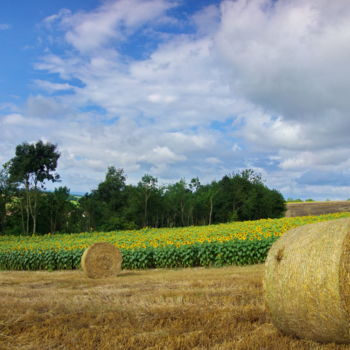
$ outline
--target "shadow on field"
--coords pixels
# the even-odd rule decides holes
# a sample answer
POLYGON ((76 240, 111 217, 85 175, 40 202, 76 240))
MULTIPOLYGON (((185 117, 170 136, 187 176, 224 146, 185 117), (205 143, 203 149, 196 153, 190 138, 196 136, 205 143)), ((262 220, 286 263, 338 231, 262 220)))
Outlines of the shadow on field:
POLYGON ((138 276, 142 274, 135 272, 130 271, 128 272, 127 272, 122 271, 118 276, 118 278, 128 277, 133 276, 138 276))
POLYGON ((322 345, 314 342, 301 340, 285 336, 275 329, 265 311, 262 291, 263 264, 246 267, 198 268, 171 270, 123 271, 120 276, 98 280, 88 279, 81 271, 57 272, 0 272, 0 350, 15 350, 33 349, 38 350, 57 349, 112 350, 157 349, 183 350, 196 349, 250 350, 321 349, 349 349, 346 345, 326 344, 322 345))

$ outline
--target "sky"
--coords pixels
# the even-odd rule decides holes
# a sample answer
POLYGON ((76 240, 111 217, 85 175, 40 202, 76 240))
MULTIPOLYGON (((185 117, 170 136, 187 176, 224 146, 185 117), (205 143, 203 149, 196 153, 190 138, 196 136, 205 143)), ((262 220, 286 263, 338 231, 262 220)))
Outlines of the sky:
POLYGON ((51 0, 0 0, 0 165, 14 157, 17 144, 41 140, 56 144, 61 155, 57 171, 61 176, 62 183, 47 186, 67 185, 73 193, 91 192, 103 180, 109 165, 124 169, 128 183, 136 184, 146 172, 156 177, 161 185, 195 177, 205 184, 248 168, 261 174, 267 186, 279 190, 285 198, 342 199, 350 199, 350 64, 350 2, 341 0, 51 0))

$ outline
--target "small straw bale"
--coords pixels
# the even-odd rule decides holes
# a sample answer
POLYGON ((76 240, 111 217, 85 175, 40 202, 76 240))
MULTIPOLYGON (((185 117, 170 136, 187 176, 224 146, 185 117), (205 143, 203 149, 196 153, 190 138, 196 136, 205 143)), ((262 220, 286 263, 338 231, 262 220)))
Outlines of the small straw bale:
POLYGON ((81 267, 88 277, 93 278, 101 278, 113 276, 117 275, 121 270, 122 256, 118 248, 116 248, 113 244, 105 242, 100 242, 92 245, 86 249, 81 259, 81 267))
POLYGON ((301 226, 290 230, 286 233, 273 244, 269 252, 265 263, 264 290, 265 306, 271 317, 273 323, 282 333, 323 343, 330 342, 350 344, 350 218, 340 219, 301 226))

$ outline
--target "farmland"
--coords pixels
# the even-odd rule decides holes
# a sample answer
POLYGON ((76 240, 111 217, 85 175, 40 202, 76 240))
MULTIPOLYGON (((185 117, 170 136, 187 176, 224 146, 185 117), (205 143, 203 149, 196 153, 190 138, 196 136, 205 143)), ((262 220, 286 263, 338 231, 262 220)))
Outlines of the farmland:
MULTIPOLYGON (((103 233, 86 233, 66 235, 51 235, 23 237, 4 236, 0 238, 0 258, 21 259, 42 255, 46 260, 59 255, 63 260, 72 252, 81 252, 88 246, 97 241, 111 242, 120 248, 130 263, 130 257, 143 259, 141 252, 153 252, 152 259, 166 259, 165 251, 178 260, 177 252, 190 247, 200 247, 214 254, 213 259, 202 260, 207 267, 147 269, 125 269, 116 277, 90 279, 80 270, 54 271, 51 265, 45 266, 49 271, 0 271, 0 350, 88 349, 115 350, 160 349, 179 350, 195 349, 280 350, 293 349, 346 350, 346 345, 320 344, 283 335, 272 324, 264 305, 262 281, 264 272, 264 264, 251 264, 247 266, 229 266, 218 258, 225 254, 225 250, 214 250, 219 247, 240 247, 244 254, 236 254, 241 258, 236 263, 248 264, 251 258, 247 247, 257 248, 256 244, 268 242, 264 254, 268 251, 269 245, 290 228, 313 222, 349 217, 350 213, 338 213, 327 215, 252 221, 208 226, 167 229, 150 229, 103 233), (226 265, 219 268, 214 265, 226 265)), ((25 260, 21 266, 25 269, 30 269, 31 260, 25 260)), ((80 255, 76 255, 75 269, 79 267, 80 255)))
POLYGON ((316 215, 322 215, 331 213, 342 212, 350 211, 350 201, 323 201, 325 202, 319 201, 321 202, 315 202, 287 203, 287 211, 285 215, 287 217, 306 216, 311 215, 315 216, 316 215))
POLYGON ((117 350, 160 349, 177 350, 201 349, 226 350, 285 350, 289 349, 308 350, 346 350, 348 346, 331 344, 321 345, 314 342, 296 339, 282 334, 274 328, 264 308, 262 282, 264 265, 253 265, 241 267, 171 269, 123 270, 120 276, 96 280, 87 278, 81 271, 28 272, 0 272, 0 350, 24 350, 30 349, 41 350, 54 349, 117 350))
POLYGON ((0 236, 0 269, 5 270, 54 270, 79 268, 81 255, 88 246, 96 242, 108 242, 117 246, 123 252, 123 269, 133 269, 163 267, 181 267, 239 265, 262 263, 265 259, 270 246, 280 236, 290 228, 310 223, 350 216, 350 213, 336 213, 327 215, 274 219, 269 219, 205 226, 196 226, 168 229, 148 229, 129 231, 101 232, 72 234, 33 236, 0 236))

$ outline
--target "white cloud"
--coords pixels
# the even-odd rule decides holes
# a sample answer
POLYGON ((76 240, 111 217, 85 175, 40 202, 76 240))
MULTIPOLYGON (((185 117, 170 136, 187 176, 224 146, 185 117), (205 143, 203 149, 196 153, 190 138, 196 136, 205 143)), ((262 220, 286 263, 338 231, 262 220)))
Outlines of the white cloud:
MULTIPOLYGON (((94 10, 74 13, 66 9, 45 19, 44 25, 57 35, 58 28, 66 44, 64 54, 52 47, 35 68, 59 76, 59 81, 41 78, 34 81, 37 87, 54 96, 30 96, 23 110, 8 110, 0 120, 4 128, 6 148, 12 142, 9 135, 13 132, 17 139, 46 137, 59 144, 62 151, 61 168, 66 177, 81 189, 101 179, 107 165, 115 165, 131 172, 131 181, 137 181, 142 173, 151 171, 164 180, 195 176, 208 181, 240 168, 248 167, 262 170, 270 185, 288 193, 299 194, 298 189, 312 193, 318 186, 297 183, 297 179, 310 170, 325 172, 330 166, 343 174, 349 166, 350 144, 348 140, 350 100, 347 95, 350 88, 349 67, 350 3, 343 1, 309 0, 252 0, 222 1, 221 6, 211 5, 184 20, 197 30, 192 34, 167 32, 164 23, 180 26, 179 22, 168 10, 179 4, 165 0, 120 0, 103 2, 94 10), (121 46, 140 34, 140 56, 128 56, 121 46), (145 47, 152 33, 152 45, 145 47), (79 182, 73 174, 79 174, 79 182)), ((338 190, 327 189, 328 193, 339 194, 338 190)))
POLYGON ((240 0, 235 2, 229 1, 223 2, 221 27, 217 35, 217 43, 232 73, 232 88, 234 92, 265 108, 272 113, 280 114, 287 118, 299 120, 312 119, 319 113, 334 107, 345 110, 349 109, 350 103, 345 93, 349 88, 350 82, 346 75, 350 50, 347 44, 350 31, 350 4, 346 2, 333 2, 309 0, 279 1, 273 5, 267 0, 250 1, 240 0))
POLYGON ((177 161, 185 160, 186 156, 177 154, 171 150, 166 146, 157 146, 152 149, 152 151, 147 154, 141 159, 145 161, 153 164, 162 163, 173 163, 177 161))
POLYGON ((210 164, 221 164, 222 162, 221 160, 215 157, 209 157, 205 159, 206 162, 210 164))
POLYGON ((255 151, 273 152, 281 157, 277 161, 283 170, 295 168, 305 171, 320 166, 333 166, 332 158, 341 163, 347 162, 350 145, 347 135, 350 125, 348 114, 350 109, 350 101, 348 93, 350 86, 348 58, 350 54, 348 39, 350 32, 350 3, 341 1, 291 0, 273 2, 269 0, 239 1, 223 1, 221 5, 221 24, 216 36, 216 44, 227 70, 233 95, 242 98, 256 106, 255 110, 240 115, 243 119, 243 126, 238 134, 242 136, 255 151), (323 158, 318 155, 332 154, 332 157, 323 158))
POLYGON ((0 23, 0 30, 7 30, 11 28, 12 27, 8 24, 2 23, 0 23))
POLYGON ((284 151, 280 152, 284 156, 281 161, 281 169, 313 169, 321 171, 325 171, 330 169, 333 171, 344 171, 348 169, 350 165, 350 159, 349 150, 348 146, 343 148, 329 149, 321 150, 296 152, 284 151))
POLYGON ((10 114, 5 116, 4 116, 1 121, 2 124, 5 125, 13 125, 20 124, 24 122, 24 119, 22 115, 18 114, 10 114))
POLYGON ((148 100, 154 103, 168 103, 176 101, 176 96, 166 95, 156 94, 152 94, 148 96, 148 100))
POLYGON ((37 80, 39 79, 35 80, 34 79, 34 83, 40 88, 50 93, 60 91, 65 91, 74 89, 75 87, 67 83, 53 83, 49 81, 41 80, 37 80))
POLYGON ((215 32, 220 21, 220 13, 219 8, 215 5, 209 5, 202 10, 193 15, 192 19, 197 28, 198 33, 201 34, 208 34, 210 35, 215 32))
POLYGON ((232 147, 232 151, 234 152, 238 152, 243 150, 242 149, 236 142, 232 147))
POLYGON ((94 10, 89 12, 81 12, 73 14, 68 10, 63 10, 56 15, 49 16, 45 19, 45 23, 51 24, 57 20, 65 31, 65 40, 81 52, 90 52, 102 48, 112 40, 125 40, 132 32, 146 23, 157 20, 163 13, 174 5, 165 0, 120 0, 118 1, 105 1, 101 6, 94 10))

